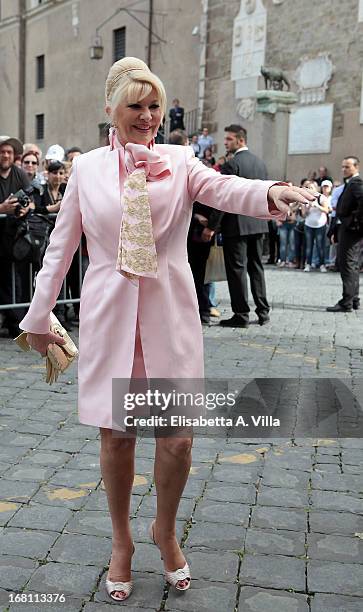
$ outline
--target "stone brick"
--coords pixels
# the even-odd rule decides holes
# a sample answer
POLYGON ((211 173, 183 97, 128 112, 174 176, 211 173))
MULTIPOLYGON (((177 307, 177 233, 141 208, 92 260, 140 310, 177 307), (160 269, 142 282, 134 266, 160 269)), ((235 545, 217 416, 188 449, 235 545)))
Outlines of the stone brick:
POLYGON ((34 502, 48 506, 55 506, 77 510, 84 506, 86 502, 91 489, 83 488, 73 488, 54 485, 42 485, 37 493, 32 498, 34 502))
POLYGON ((303 595, 295 593, 291 593, 281 590, 270 590, 257 587, 249 587, 242 586, 240 594, 238 612, 309 612, 309 607, 307 601, 307 597, 303 595))
POLYGON ((305 531, 307 524, 307 514, 304 510, 298 509, 286 509, 270 507, 256 507, 253 508, 251 525, 255 527, 278 529, 284 529, 301 532, 305 531))
POLYGON ((341 492, 319 491, 312 491, 311 495, 313 508, 317 509, 338 511, 354 513, 358 514, 363 513, 363 500, 353 496, 341 492))
POLYGON ((8 590, 17 591, 21 590, 37 567, 38 563, 34 560, 20 556, 15 556, 10 553, 0 557, 0 587, 8 590))
POLYGON ((362 525, 362 521, 360 516, 346 512, 322 511, 310 511, 309 516, 310 528, 312 532, 318 532, 322 533, 353 536, 355 532, 361 531, 362 525))
POLYGON ((246 554, 243 558, 240 571, 239 580, 242 585, 253 585, 270 588, 303 591, 305 590, 305 564, 303 560, 286 557, 280 555, 274 556, 254 555, 254 556, 246 554))
POLYGON ((41 466, 33 465, 28 465, 20 464, 10 469, 7 473, 7 477, 16 481, 30 481, 35 482, 37 481, 42 482, 46 481, 51 478, 55 471, 55 468, 49 468, 41 466))
POLYGON ((298 557, 305 555, 305 534, 280 529, 270 530, 265 529, 249 528, 247 532, 245 547, 246 552, 252 554, 256 553, 277 555, 278 554, 298 557))
POLYGON ((67 522, 73 515, 71 510, 65 508, 53 507, 34 503, 30 503, 30 505, 22 507, 8 523, 9 527, 18 527, 32 529, 39 529, 53 531, 62 531, 67 522))
POLYGON ((111 537, 112 533, 111 519, 109 514, 104 512, 80 510, 67 524, 65 531, 68 533, 75 533, 89 535, 102 536, 111 537))
POLYGON ((327 595, 316 593, 311 602, 311 612, 320 612, 324 611, 335 612, 361 612, 362 604, 361 598, 352 598, 347 596, 327 595))
POLYGON ((89 535, 67 534, 62 534, 51 549, 49 553, 49 560, 64 563, 72 563, 80 565, 92 565, 102 567, 108 565, 111 555, 112 548, 110 539, 106 538, 89 535))
POLYGON ((170 589, 166 605, 165 610, 170 611, 179 610, 187 612, 219 612, 226 610, 234 610, 237 592, 237 588, 235 584, 207 581, 199 579, 192 582, 192 587, 186 592, 182 594, 182 598, 174 589, 170 589))
POLYGON ((252 467, 244 465, 228 465, 216 465, 213 471, 211 481, 221 481, 225 483, 239 483, 252 484, 257 482, 263 467, 254 466, 252 467))
POLYGON ((309 474, 305 472, 293 470, 289 470, 273 467, 268 464, 264 470, 263 474, 262 483, 268 486, 291 488, 307 489, 309 478, 309 474))
POLYGON ((210 580, 214 582, 235 582, 237 575, 239 558, 237 554, 233 554, 229 552, 219 552, 205 551, 201 552, 197 551, 188 552, 187 559, 193 577, 199 580, 199 579, 210 580))
POLYGON ((35 493, 39 488, 39 483, 33 482, 23 481, 25 482, 2 479, 0 481, 0 499, 8 501, 19 502, 27 502, 35 493))
POLYGON ((50 467, 59 467, 64 465, 70 459, 70 455, 66 453, 51 451, 53 452, 49 452, 37 450, 33 452, 23 459, 21 465, 24 466, 29 464, 50 467))
POLYGON ((345 537, 337 535, 321 534, 312 533, 308 535, 308 556, 312 559, 317 559, 347 563, 358 563, 363 564, 363 541, 357 537, 353 538, 345 537))
POLYGON ((230 502, 215 502, 207 500, 202 500, 198 505, 194 515, 195 521, 204 521, 218 523, 231 523, 231 524, 247 526, 248 525, 250 509, 248 505, 237 504, 230 502))
POLYGON ((14 502, 6 501, 0 501, 0 526, 6 525, 9 521, 14 515, 17 511, 19 509, 20 505, 14 502))
POLYGON ((94 488, 99 484, 101 478, 101 474, 97 471, 85 470, 70 470, 65 468, 56 472, 54 476, 49 480, 49 484, 58 485, 65 487, 94 488))
POLYGON ((77 455, 69 461, 67 465, 67 469, 91 470, 99 473, 100 469, 99 457, 91 454, 87 454, 82 451, 82 454, 77 455))
POLYGON ((217 501, 236 502, 247 504, 252 504, 255 502, 256 494, 256 489, 254 485, 235 485, 223 486, 223 484, 219 482, 209 482, 203 497, 206 499, 217 501))
POLYGON ((9 555, 27 557, 35 559, 43 559, 52 545, 59 536, 59 533, 50 531, 30 530, 25 530, 13 528, 6 528, 0 535, 0 549, 3 555, 9 555))
POLYGON ((277 506, 295 508, 303 508, 309 505, 307 490, 286 489, 282 488, 269 487, 262 485, 259 489, 257 500, 257 504, 263 506, 277 506))
POLYGON ((338 563, 326 561, 317 561, 313 560, 308 562, 308 588, 310 592, 330 593, 334 593, 342 595, 363 596, 363 567, 356 564, 342 563, 338 563))
POLYGON ((84 566, 62 563, 47 563, 36 570, 33 575, 27 586, 27 591, 62 593, 72 597, 79 595, 88 596, 88 598, 94 589, 100 574, 100 569, 92 566, 84 566))
POLYGON ((243 550, 246 531, 246 529, 236 525, 225 523, 222 529, 220 523, 206 522, 197 522, 197 524, 192 526, 188 533, 188 537, 185 543, 185 547, 198 548, 207 548, 217 550, 223 550, 228 551, 232 550, 239 551, 243 550))

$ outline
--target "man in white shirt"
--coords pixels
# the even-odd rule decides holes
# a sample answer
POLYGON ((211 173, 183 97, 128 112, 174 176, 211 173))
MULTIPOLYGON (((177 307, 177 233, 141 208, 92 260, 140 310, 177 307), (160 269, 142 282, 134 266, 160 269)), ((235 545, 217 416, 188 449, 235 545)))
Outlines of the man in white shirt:
POLYGON ((211 148, 213 153, 214 151, 214 142, 213 138, 209 135, 209 132, 207 127, 203 127, 202 132, 198 139, 198 143, 200 148, 199 153, 199 158, 203 158, 204 152, 207 147, 211 148))

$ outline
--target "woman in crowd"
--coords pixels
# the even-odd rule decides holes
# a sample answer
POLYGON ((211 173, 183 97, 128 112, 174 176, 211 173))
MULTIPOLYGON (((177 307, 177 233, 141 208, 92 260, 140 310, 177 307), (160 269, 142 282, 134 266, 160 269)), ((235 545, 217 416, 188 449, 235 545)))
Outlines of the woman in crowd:
POLYGON ((33 188, 32 199, 33 201, 30 203, 29 208, 38 210, 41 205, 41 196, 43 192, 43 187, 37 177, 39 166, 39 160, 37 156, 34 152, 27 152, 22 155, 21 160, 21 166, 28 176, 30 181, 33 188))
POLYGON ((291 267, 295 267, 294 261, 295 253, 295 235, 294 231, 296 224, 296 218, 295 213, 291 211, 288 215, 286 221, 277 223, 279 238, 279 250, 280 258, 277 264, 277 266, 281 268, 286 266, 291 267))
POLYGON ((212 167, 216 164, 215 159, 213 155, 212 149, 210 147, 206 147, 203 154, 203 158, 202 158, 204 162, 208 162, 205 164, 209 166, 207 167, 212 167))
POLYGON ((27 152, 22 155, 21 162, 22 169, 26 172, 31 182, 35 178, 39 167, 39 161, 35 153, 31 152, 27 152))
MULTIPOLYGON (((305 215, 305 225, 304 230, 305 234, 306 254, 306 262, 304 272, 310 272, 311 268, 314 243, 316 243, 318 262, 318 266, 321 272, 327 272, 327 269, 325 265, 325 245, 327 229, 328 215, 330 211, 328 202, 324 197, 323 205, 314 204, 314 206, 310 206, 305 215)), ((311 181, 306 184, 307 189, 317 192, 318 188, 317 184, 313 181, 311 181)))
POLYGON ((42 212, 43 214, 52 213, 58 213, 65 190, 66 186, 64 182, 65 172, 65 168, 63 163, 58 161, 51 161, 48 165, 48 180, 43 193, 40 207, 38 207, 38 212, 42 212))
MULTIPOLYGON (((134 478, 135 435, 126 430, 124 414, 112 409, 112 380, 141 378, 192 379, 204 378, 202 332, 192 274, 188 264, 186 244, 193 202, 197 201, 230 213, 251 215, 261 218, 284 218, 292 201, 306 203, 316 198, 311 192, 271 181, 256 181, 220 174, 206 167, 195 157, 190 147, 154 144, 154 140, 165 113, 166 99, 164 86, 142 60, 124 57, 111 67, 106 82, 106 110, 111 119, 110 146, 97 149, 75 158, 67 189, 37 283, 32 304, 20 327, 28 332, 28 342, 44 356, 50 342, 62 344, 64 340, 49 331, 49 317, 83 230, 86 234, 90 263, 83 285, 80 318, 79 393, 79 418, 81 423, 99 427, 101 435, 101 471, 107 495, 113 530, 111 560, 105 585, 109 594, 116 601, 125 600, 132 591, 131 562, 134 548, 129 519, 131 491, 134 478)), ((178 506, 191 466, 192 433, 188 430, 180 429, 157 438, 154 471, 157 499, 156 517, 150 528, 150 533, 161 554, 166 580, 181 592, 189 589, 191 577, 189 567, 176 537, 175 523, 178 506)))

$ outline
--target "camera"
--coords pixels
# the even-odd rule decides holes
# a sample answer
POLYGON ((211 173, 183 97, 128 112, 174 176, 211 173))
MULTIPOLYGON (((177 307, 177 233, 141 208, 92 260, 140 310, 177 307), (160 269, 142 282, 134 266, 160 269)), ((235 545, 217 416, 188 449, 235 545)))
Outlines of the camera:
POLYGON ((19 216, 19 215, 21 208, 27 208, 29 205, 31 201, 31 195, 32 195, 34 191, 34 187, 30 184, 29 186, 23 189, 18 190, 16 193, 12 194, 12 197, 17 198, 18 202, 14 212, 15 216, 19 216))

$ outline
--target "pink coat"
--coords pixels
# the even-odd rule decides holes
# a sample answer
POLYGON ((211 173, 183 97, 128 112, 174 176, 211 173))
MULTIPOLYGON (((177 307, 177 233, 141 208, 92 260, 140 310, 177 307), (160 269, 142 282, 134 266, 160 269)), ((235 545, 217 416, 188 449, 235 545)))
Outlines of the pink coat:
MULTIPOLYGON (((267 190, 274 182, 244 179, 220 174, 206 167, 196 158, 190 146, 155 145, 153 154, 170 155, 172 173, 164 180, 148 182, 150 204, 158 261, 158 279, 143 278, 135 285, 115 270, 121 218, 120 196, 126 176, 123 148, 101 147, 75 158, 72 172, 37 282, 32 303, 27 314, 20 324, 21 329, 35 333, 46 333, 49 329, 49 313, 53 308, 83 231, 86 235, 90 263, 85 276, 81 295, 78 375, 79 379, 79 417, 81 423, 112 429, 112 378, 130 378, 133 366, 136 324, 138 319, 146 373, 149 378, 203 378, 203 342, 196 295, 186 247, 193 200, 227 212, 250 215, 261 219, 278 218, 281 214, 271 215, 268 209, 267 190)), ((133 153, 133 145, 127 144, 127 150, 133 153)), ((144 146, 146 158, 149 150, 144 146)))

